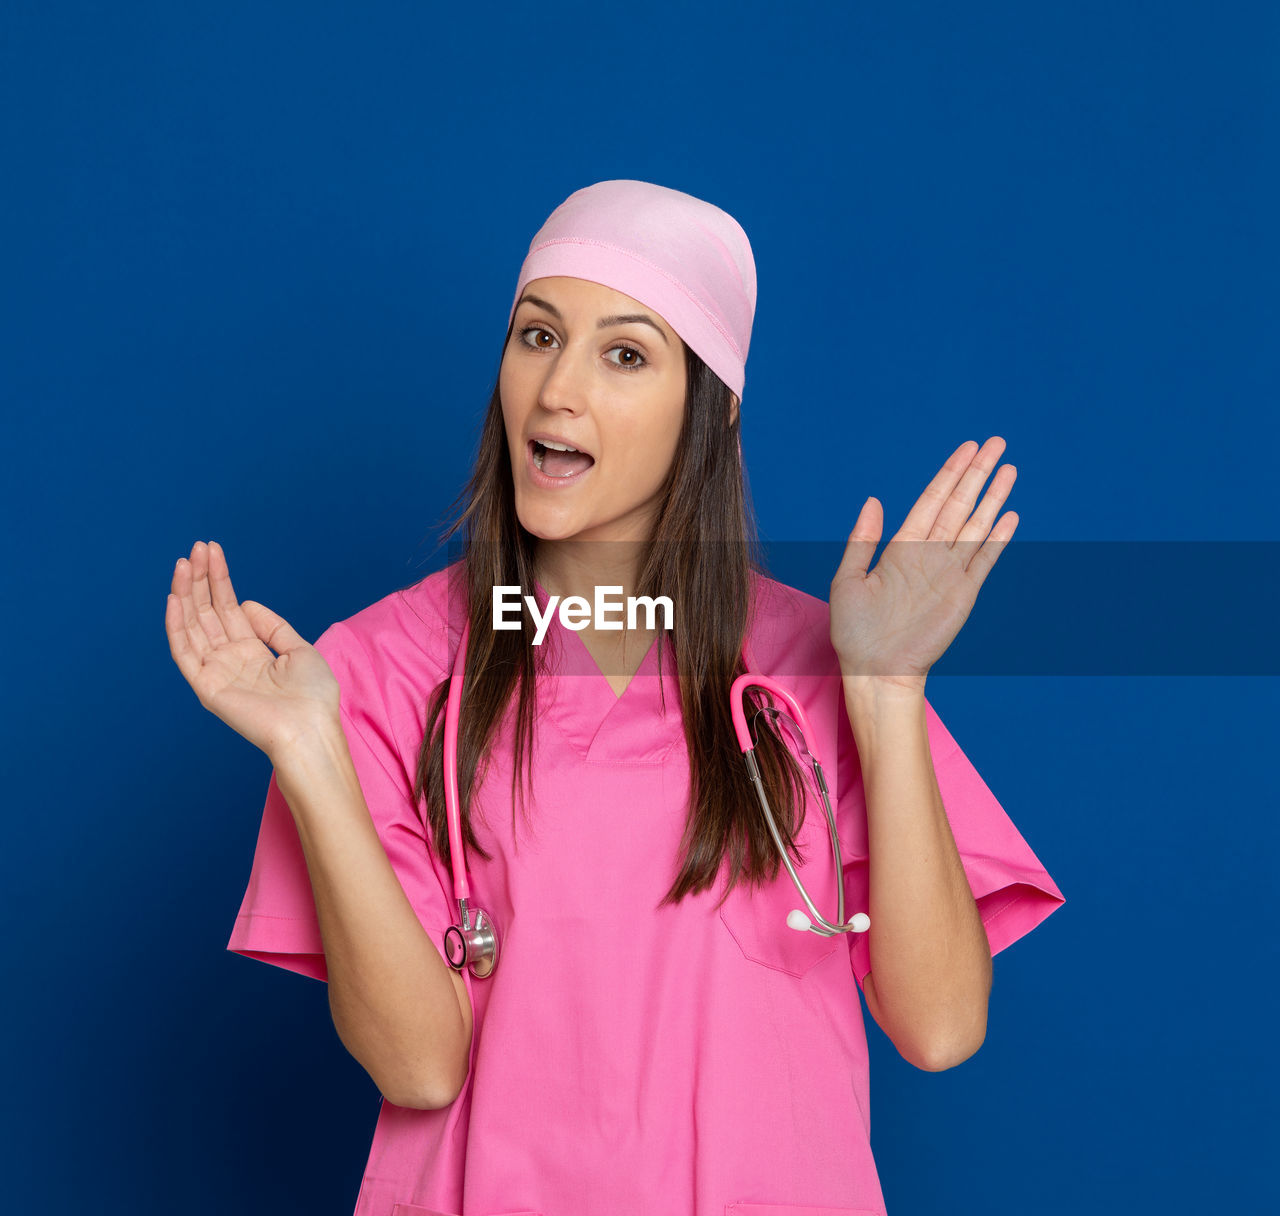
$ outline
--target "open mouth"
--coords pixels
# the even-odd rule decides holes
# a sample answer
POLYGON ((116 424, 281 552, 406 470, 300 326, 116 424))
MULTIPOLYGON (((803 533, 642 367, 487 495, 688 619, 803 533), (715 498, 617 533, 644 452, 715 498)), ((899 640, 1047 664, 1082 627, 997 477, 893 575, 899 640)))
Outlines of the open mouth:
POLYGON ((557 478, 569 478, 583 472, 594 464, 594 458, 587 454, 569 446, 548 441, 531 440, 530 444, 534 466, 546 476, 557 478))

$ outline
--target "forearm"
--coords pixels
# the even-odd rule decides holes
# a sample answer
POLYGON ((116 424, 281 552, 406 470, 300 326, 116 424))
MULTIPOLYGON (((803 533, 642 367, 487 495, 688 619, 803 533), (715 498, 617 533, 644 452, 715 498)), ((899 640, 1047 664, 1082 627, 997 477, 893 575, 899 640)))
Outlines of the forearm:
POLYGON ((867 807, 871 928, 869 938, 875 1005, 871 1011, 902 1055, 916 1066, 933 1070, 953 1066, 976 1051, 985 1036, 991 969, 990 947, 941 800, 930 752, 924 695, 862 677, 844 678, 845 703, 860 758, 867 807))
POLYGON ((314 733, 283 757, 273 757, 277 783, 292 812, 308 868, 327 965, 330 1009, 340 1039, 393 1104, 420 1107, 446 1105, 465 1081, 471 1031, 471 1012, 463 991, 418 920, 378 838, 341 729, 336 722, 331 728, 314 733))

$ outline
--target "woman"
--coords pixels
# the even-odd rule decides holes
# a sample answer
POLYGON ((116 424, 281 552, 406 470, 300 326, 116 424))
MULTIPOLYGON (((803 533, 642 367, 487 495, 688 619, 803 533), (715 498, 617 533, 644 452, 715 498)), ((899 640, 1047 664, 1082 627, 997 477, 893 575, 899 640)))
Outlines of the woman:
POLYGON ((1005 444, 960 445, 869 574, 883 519, 878 501, 866 500, 825 604, 753 571, 737 424, 756 289, 750 245, 734 219, 706 202, 644 182, 603 182, 570 196, 535 237, 519 279, 500 371, 461 519, 466 559, 330 627, 312 647, 264 605, 237 602, 220 547, 198 543, 176 569, 165 618, 174 659, 204 705, 268 754, 274 767, 249 886, 228 948, 327 981, 336 1030, 385 1095, 356 1216, 444 1213, 884 1213, 870 1144, 866 1042, 858 994, 907 1060, 934 1071, 965 1060, 984 1039, 992 955, 1043 921, 1063 897, 923 697, 926 675, 960 628, 1017 518, 998 514, 1015 476, 1006 465, 976 501, 1005 444), (843 933, 824 935, 788 924, 799 903, 735 744, 729 686, 748 666, 797 697, 810 722, 809 748, 828 761, 842 867, 838 877, 820 794, 772 730, 757 730, 760 777, 786 847, 818 911, 833 917, 844 893, 843 933), (446 963, 450 926, 458 921, 444 795, 446 697, 454 678, 465 688, 457 751, 468 881, 502 938, 492 974, 446 963), (592 606, 601 587, 612 601, 667 596, 673 616, 611 629, 611 619, 551 612, 573 595, 592 606), (451 675, 465 635, 465 674, 451 675))

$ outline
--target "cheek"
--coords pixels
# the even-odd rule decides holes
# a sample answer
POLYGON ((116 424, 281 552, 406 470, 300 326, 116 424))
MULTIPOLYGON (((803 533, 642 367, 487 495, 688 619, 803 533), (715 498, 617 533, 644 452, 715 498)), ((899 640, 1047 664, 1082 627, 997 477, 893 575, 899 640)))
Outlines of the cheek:
POLYGON ((520 421, 519 403, 520 399, 518 377, 510 371, 508 364, 505 360, 500 369, 498 385, 502 414, 506 431, 509 437, 514 429, 519 429, 520 421))
POLYGON ((634 436, 631 450, 645 453, 643 461, 638 463, 643 472, 644 480, 656 487, 665 479, 674 461, 683 421, 684 407, 682 399, 677 409, 669 405, 656 409, 634 436))

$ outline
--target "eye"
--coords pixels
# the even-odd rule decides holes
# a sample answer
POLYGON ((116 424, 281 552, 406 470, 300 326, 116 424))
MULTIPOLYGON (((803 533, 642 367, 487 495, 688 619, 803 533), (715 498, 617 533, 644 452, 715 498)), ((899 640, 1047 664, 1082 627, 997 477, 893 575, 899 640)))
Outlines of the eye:
POLYGON ((555 336, 543 327, 535 325, 529 325, 520 330, 520 340, 526 345, 536 349, 549 349, 553 347, 556 341, 555 336))
POLYGON ((637 350, 631 347, 619 345, 611 349, 608 353, 611 362, 627 370, 639 368, 646 363, 644 356, 637 350))

